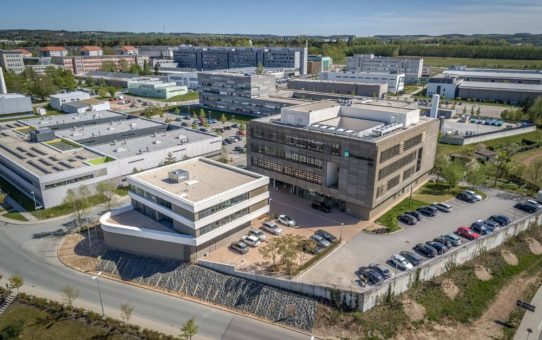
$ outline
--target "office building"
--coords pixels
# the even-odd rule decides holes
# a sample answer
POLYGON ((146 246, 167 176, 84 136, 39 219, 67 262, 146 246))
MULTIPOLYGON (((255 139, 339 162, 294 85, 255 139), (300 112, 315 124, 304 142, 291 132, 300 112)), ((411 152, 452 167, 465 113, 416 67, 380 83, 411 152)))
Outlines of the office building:
POLYGON ((101 100, 93 98, 85 99, 77 101, 69 102, 62 104, 62 111, 66 113, 81 113, 93 111, 101 111, 110 110, 110 105, 109 101, 105 100, 101 100))
POLYGON ((86 186, 93 194, 97 183, 109 179, 118 184, 125 183, 126 176, 139 171, 159 166, 171 155, 178 160, 201 156, 211 156, 221 154, 221 138, 214 135, 109 111, 95 111, 89 112, 51 116, 17 121, 22 126, 12 129, 4 129, 0 135, 0 176, 8 181, 24 195, 32 199, 33 191, 38 206, 51 207, 62 203, 68 190, 86 186))
POLYGON ((104 233, 104 240, 108 248, 138 255, 186 261, 192 261, 215 249, 238 239, 249 230, 251 221, 269 212, 268 177, 204 158, 195 158, 128 176, 130 187, 129 195, 132 201, 131 205, 107 213, 100 218, 101 227, 104 233))
POLYGON ((369 97, 382 98, 388 91, 388 86, 386 83, 378 84, 356 83, 344 81, 330 81, 320 80, 298 79, 289 79, 287 83, 288 89, 315 92, 330 93, 369 97))
POLYGON ((387 73, 365 72, 359 72, 355 73, 347 72, 322 72, 319 79, 323 80, 347 82, 367 83, 374 84, 387 84, 389 93, 397 93, 404 90, 405 74, 387 73))
POLYGON ((138 55, 138 50, 136 47, 132 46, 131 46, 126 45, 121 47, 121 54, 124 55, 138 55))
POLYGON ((403 57, 388 57, 376 56, 373 54, 357 54, 348 58, 347 62, 346 71, 358 73, 360 72, 383 73, 392 73, 405 74, 405 83, 416 83, 422 77, 423 63, 423 58, 403 57))
POLYGON ((139 96, 153 98, 165 99, 169 99, 176 96, 180 96, 188 93, 188 88, 185 86, 179 86, 174 82, 164 82, 157 80, 133 80, 128 82, 128 93, 139 96))
POLYGON ((55 46, 47 46, 49 47, 44 47, 40 49, 40 56, 43 57, 63 57, 68 55, 68 51, 63 47, 55 46))
POLYGON ((168 46, 138 46, 138 55, 144 56, 152 59, 153 58, 165 58, 172 59, 173 57, 173 51, 176 49, 168 46))
POLYGON ((136 74, 129 73, 115 72, 95 71, 91 71, 83 75, 77 76, 81 79, 85 79, 90 78, 96 81, 103 81, 106 85, 118 87, 127 88, 130 81, 139 80, 159 80, 159 77, 151 76, 140 76, 136 74))
POLYGON ((310 200, 316 200, 350 214, 365 219, 370 219, 380 214, 426 180, 434 162, 439 129, 439 120, 420 116, 420 110, 362 104, 342 106, 335 101, 321 101, 283 108, 281 114, 252 120, 248 124, 247 135, 248 157, 248 169, 270 177, 272 186, 310 200))
POLYGON ((6 70, 18 74, 23 72, 25 68, 24 66, 23 55, 20 51, 10 50, 0 50, 0 67, 2 67, 6 70))
POLYGON ((319 55, 309 55, 307 59, 307 73, 310 74, 319 74, 320 72, 324 72, 331 71, 332 65, 332 58, 319 55))
POLYGON ((63 93, 52 95, 50 97, 50 106, 54 109, 58 110, 62 110, 65 103, 74 102, 90 98, 90 96, 87 92, 77 91, 72 92, 63 93))
POLYGON ((161 68, 177 68, 178 66, 178 64, 171 59, 162 59, 154 58, 150 60, 151 65, 154 70, 157 70, 161 68))
POLYGON ((24 113, 32 113, 33 111, 32 105, 30 97, 19 94, 13 93, 9 93, 4 94, 0 93, 0 116, 4 115, 8 115, 24 113))
POLYGON ((148 61, 148 57, 138 55, 94 55, 92 56, 60 57, 53 57, 52 61, 54 64, 61 65, 67 70, 69 70, 76 75, 83 75, 92 71, 101 71, 104 62, 112 62, 119 69, 121 60, 125 60, 128 65, 137 64, 143 67, 144 63, 148 61))
POLYGON ((174 81, 177 85, 181 86, 185 86, 189 89, 193 90, 198 89, 199 85, 198 80, 198 72, 194 71, 187 71, 183 69, 173 68, 163 68, 163 67, 158 70, 159 74, 167 77, 167 81, 174 81))

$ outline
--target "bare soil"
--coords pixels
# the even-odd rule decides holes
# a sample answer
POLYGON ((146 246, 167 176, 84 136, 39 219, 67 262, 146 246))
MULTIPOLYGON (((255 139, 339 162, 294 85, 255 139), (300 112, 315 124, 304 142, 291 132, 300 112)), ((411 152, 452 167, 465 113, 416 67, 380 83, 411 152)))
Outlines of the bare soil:
POLYGON ((83 272, 94 272, 99 261, 96 257, 105 253, 106 249, 100 228, 96 227, 91 229, 90 236, 90 242, 89 240, 87 232, 79 233, 74 233, 66 235, 63 239, 60 247, 58 248, 57 255, 60 261, 67 266, 83 272))
POLYGON ((443 280, 441 284, 441 288, 444 294, 451 299, 455 299, 455 297, 459 294, 460 290, 459 288, 452 279, 447 278, 443 280))
POLYGON ((518 264, 518 259, 515 254, 510 251, 506 249, 501 250, 501 254, 506 263, 513 266, 517 266, 518 264))
POLYGON ((424 307, 416 302, 415 300, 411 299, 407 296, 405 296, 401 301, 402 306, 405 313, 410 319, 412 321, 420 321, 424 319, 426 314, 426 312, 425 307, 424 307))
POLYGON ((542 245, 535 239, 531 237, 527 238, 526 237, 525 241, 528 245, 531 252, 536 255, 541 255, 542 253, 542 245))
POLYGON ((478 279, 483 281, 487 281, 492 279, 492 276, 488 269, 483 266, 479 265, 476 265, 474 271, 475 269, 475 274, 478 279))

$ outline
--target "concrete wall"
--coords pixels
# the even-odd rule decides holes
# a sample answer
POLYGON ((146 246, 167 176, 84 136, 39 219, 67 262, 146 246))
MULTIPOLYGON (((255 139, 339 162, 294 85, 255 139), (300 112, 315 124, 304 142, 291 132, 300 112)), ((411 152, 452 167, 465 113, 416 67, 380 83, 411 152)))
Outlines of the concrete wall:
POLYGON ((477 135, 468 136, 454 135, 443 135, 439 141, 440 143, 456 145, 466 145, 475 143, 479 143, 484 141, 527 133, 536 131, 536 125, 530 125, 532 126, 509 128, 511 129, 505 129, 493 132, 482 133, 477 135))

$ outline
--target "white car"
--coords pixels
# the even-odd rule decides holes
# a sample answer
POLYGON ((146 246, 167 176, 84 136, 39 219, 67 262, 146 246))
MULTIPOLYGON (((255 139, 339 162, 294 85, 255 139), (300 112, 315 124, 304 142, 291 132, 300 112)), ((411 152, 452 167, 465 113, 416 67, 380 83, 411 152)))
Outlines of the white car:
POLYGON ((407 260, 406 258, 399 254, 394 254, 390 259, 394 266, 402 270, 409 270, 413 268, 413 267, 412 263, 407 260))
POLYGON ((476 198, 477 201, 481 201, 482 200, 482 196, 471 190, 464 190, 464 192, 469 194, 476 198))
POLYGON ((278 220, 280 223, 290 227, 294 227, 296 226, 296 222, 290 217, 286 215, 280 215, 278 218, 278 220))
POLYGON ((264 221, 262 228, 266 231, 274 235, 281 235, 282 233, 282 229, 274 222, 270 221, 266 221, 265 223, 264 221))
POLYGON ((262 242, 266 240, 266 236, 261 230, 255 229, 251 229, 248 234, 251 235, 255 236, 262 242))
POLYGON ((253 247, 257 247, 261 243, 259 238, 253 235, 245 235, 247 236, 243 236, 243 242, 253 247))

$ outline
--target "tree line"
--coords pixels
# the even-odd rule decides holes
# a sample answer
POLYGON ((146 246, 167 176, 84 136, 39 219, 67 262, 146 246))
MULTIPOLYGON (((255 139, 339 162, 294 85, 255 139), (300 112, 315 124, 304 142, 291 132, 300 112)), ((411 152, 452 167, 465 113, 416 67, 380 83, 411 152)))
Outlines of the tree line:
POLYGON ((17 74, 13 72, 4 70, 5 81, 8 92, 29 94, 39 98, 45 100, 51 95, 61 90, 67 90, 72 91, 77 88, 77 82, 72 72, 64 69, 52 67, 48 67, 42 75, 36 73, 33 69, 27 68, 21 73, 17 74))

